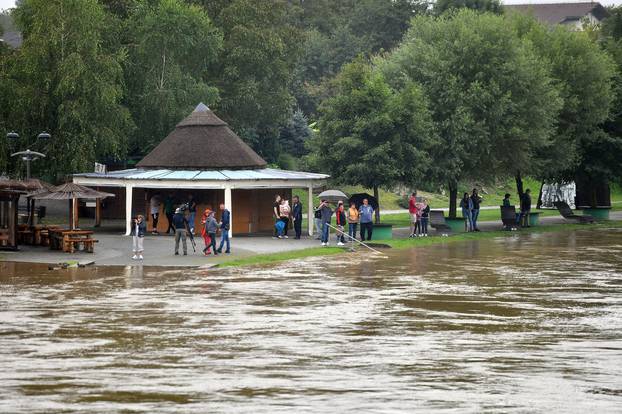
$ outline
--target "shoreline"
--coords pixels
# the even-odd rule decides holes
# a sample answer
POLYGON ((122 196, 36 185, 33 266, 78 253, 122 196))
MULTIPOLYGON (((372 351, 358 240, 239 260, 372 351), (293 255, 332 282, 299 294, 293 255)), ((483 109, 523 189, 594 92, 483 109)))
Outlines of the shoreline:
MULTIPOLYGON (((420 248, 435 245, 490 239, 498 237, 506 237, 524 234, 549 233, 567 231, 614 228, 622 228, 622 220, 610 220, 589 224, 561 224, 541 225, 515 231, 499 230, 457 234, 446 237, 440 236, 434 236, 419 238, 405 238, 386 240, 373 240, 370 244, 371 248, 378 244, 387 245, 391 249, 397 249, 420 248)), ((318 247, 282 253, 256 255, 244 258, 230 260, 216 264, 209 268, 249 267, 251 266, 273 264, 295 259, 328 256, 349 251, 349 249, 340 247, 318 247)))

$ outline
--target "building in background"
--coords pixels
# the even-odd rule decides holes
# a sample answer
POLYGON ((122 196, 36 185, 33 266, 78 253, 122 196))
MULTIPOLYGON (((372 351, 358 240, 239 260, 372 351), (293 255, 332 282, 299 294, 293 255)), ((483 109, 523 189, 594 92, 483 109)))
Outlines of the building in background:
POLYGON ((576 3, 539 3, 517 4, 510 4, 504 5, 505 9, 509 11, 515 11, 521 13, 533 15, 536 19, 542 23, 552 25, 564 25, 568 26, 574 30, 582 30, 585 23, 586 24, 598 25, 608 14, 607 9, 597 2, 580 2, 576 3))

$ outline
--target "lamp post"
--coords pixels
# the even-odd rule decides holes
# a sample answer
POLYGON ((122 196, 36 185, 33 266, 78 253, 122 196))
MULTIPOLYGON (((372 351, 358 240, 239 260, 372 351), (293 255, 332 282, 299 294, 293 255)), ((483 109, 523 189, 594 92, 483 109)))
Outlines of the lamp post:
MULTIPOLYGON (((45 154, 27 149, 28 150, 16 152, 10 155, 13 157, 20 156, 22 160, 26 162, 27 174, 27 179, 31 179, 31 168, 30 163, 35 160, 46 157, 45 154)), ((43 132, 37 135, 37 139, 46 141, 50 139, 51 135, 47 132, 43 132)), ((19 138, 19 134, 15 132, 9 132, 7 135, 7 139, 17 141, 19 138)))

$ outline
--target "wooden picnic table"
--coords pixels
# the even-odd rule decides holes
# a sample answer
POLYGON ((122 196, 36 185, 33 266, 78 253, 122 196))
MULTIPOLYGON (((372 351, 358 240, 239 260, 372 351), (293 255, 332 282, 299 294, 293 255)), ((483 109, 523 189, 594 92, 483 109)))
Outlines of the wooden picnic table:
POLYGON ((88 230, 53 229, 49 229, 50 249, 61 250, 68 252, 73 253, 80 244, 84 245, 84 250, 93 253, 94 249, 94 243, 98 241, 91 237, 95 232, 88 230))

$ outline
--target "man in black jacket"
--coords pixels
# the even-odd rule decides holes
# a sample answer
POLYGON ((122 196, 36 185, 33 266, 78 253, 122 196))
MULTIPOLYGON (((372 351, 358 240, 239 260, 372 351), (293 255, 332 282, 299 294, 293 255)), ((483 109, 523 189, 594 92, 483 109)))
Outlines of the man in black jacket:
POLYGON ((529 227, 529 218, 531 206, 531 202, 530 189, 527 189, 523 195, 521 199, 520 206, 520 218, 519 223, 524 227, 529 227))
POLYGON ((292 216, 295 233, 295 239, 301 239, 302 213, 302 206, 299 198, 297 195, 293 197, 293 203, 292 216))

